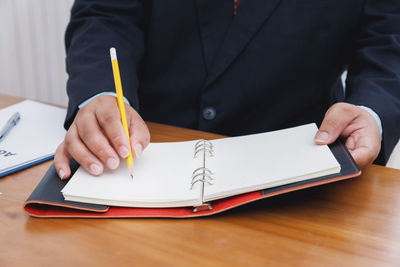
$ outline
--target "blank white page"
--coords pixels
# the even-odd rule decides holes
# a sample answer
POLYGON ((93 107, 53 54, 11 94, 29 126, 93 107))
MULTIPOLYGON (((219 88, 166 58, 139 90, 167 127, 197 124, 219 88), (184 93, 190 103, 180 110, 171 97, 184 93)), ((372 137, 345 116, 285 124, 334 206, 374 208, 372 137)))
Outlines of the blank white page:
POLYGON ((194 189, 190 190, 191 177, 193 171, 201 165, 201 159, 193 159, 194 146, 197 141, 188 141, 186 142, 151 143, 144 151, 140 158, 134 160, 134 176, 131 180, 126 164, 126 160, 121 160, 120 167, 116 170, 108 170, 102 175, 97 177, 90 174, 80 167, 62 191, 66 200, 70 200, 84 202, 118 206, 145 207, 160 207, 195 206, 200 204, 200 186, 196 186, 194 189))
POLYGON ((314 144, 314 136, 318 129, 314 123, 301 126, 272 132, 215 140, 213 140, 214 150, 215 157, 206 159, 206 165, 214 174, 215 180, 213 185, 206 185, 205 190, 205 201, 209 201, 220 198, 281 185, 339 172, 341 167, 327 146, 319 146, 314 144))

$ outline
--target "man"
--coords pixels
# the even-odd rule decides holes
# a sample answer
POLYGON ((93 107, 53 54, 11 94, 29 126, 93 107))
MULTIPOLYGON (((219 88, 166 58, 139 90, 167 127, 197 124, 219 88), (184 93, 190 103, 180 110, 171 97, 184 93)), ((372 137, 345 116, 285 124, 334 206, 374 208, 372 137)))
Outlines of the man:
POLYGON ((235 0, 134 0, 128 1, 84 0, 75 2, 66 35, 69 106, 65 125, 68 130, 65 140, 56 151, 55 165, 60 177, 64 179, 70 176, 69 161, 72 157, 93 175, 100 175, 106 167, 114 169, 129 152, 129 144, 121 126, 115 96, 105 93, 114 91, 111 65, 108 52, 110 47, 117 48, 124 90, 127 101, 127 114, 133 141, 132 148, 135 155, 139 157, 151 138, 143 119, 229 135, 239 135, 274 130, 312 122, 322 123, 315 137, 316 144, 330 144, 340 136, 346 138, 346 145, 359 165, 364 168, 379 155, 377 162, 384 163, 399 138, 400 112, 400 2, 396 0, 267 0, 242 0, 239 7, 234 10, 235 0), (348 71, 345 96, 340 85, 340 75, 346 67, 348 71))

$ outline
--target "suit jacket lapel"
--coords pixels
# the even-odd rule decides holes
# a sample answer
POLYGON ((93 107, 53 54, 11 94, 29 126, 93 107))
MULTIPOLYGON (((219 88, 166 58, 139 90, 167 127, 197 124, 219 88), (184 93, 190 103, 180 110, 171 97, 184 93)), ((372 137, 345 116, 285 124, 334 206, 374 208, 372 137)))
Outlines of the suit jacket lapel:
POLYGON ((235 59, 245 47, 258 30, 271 15, 281 0, 242 0, 236 16, 233 20, 226 34, 223 42, 219 49, 219 51, 211 66, 207 79, 204 86, 207 87, 221 75, 224 71, 235 59))
POLYGON ((222 43, 232 21, 233 13, 233 0, 196 0, 198 20, 199 22, 199 29, 202 42, 203 51, 203 55, 207 66, 207 70, 209 70, 222 43))

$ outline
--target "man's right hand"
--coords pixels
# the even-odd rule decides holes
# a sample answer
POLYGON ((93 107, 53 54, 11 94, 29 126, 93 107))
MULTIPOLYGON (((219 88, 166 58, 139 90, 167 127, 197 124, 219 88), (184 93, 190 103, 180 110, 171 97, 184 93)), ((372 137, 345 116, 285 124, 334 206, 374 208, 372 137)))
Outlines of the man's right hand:
MULTIPOLYGON (((93 175, 100 175, 104 170, 104 165, 113 170, 120 165, 120 157, 125 158, 129 155, 129 141, 122 126, 116 97, 108 95, 103 95, 92 100, 81 109, 78 112, 74 120, 66 134, 64 141, 60 144, 56 151, 54 162, 57 172, 61 179, 66 179, 70 177, 71 171, 69 165, 69 161, 73 158, 84 168, 93 175)), ((138 113, 129 105, 125 103, 126 112, 132 147, 132 152, 134 157, 139 157, 143 150, 148 144, 150 140, 150 133, 145 123, 138 113)))

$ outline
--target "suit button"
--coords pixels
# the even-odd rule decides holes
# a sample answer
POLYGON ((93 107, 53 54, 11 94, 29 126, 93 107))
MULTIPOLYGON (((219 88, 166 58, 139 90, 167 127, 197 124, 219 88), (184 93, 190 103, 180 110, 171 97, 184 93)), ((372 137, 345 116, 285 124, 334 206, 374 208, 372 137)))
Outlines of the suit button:
POLYGON ((213 120, 216 116, 216 112, 215 108, 211 107, 206 107, 205 109, 204 107, 202 114, 204 119, 209 120, 213 120))

